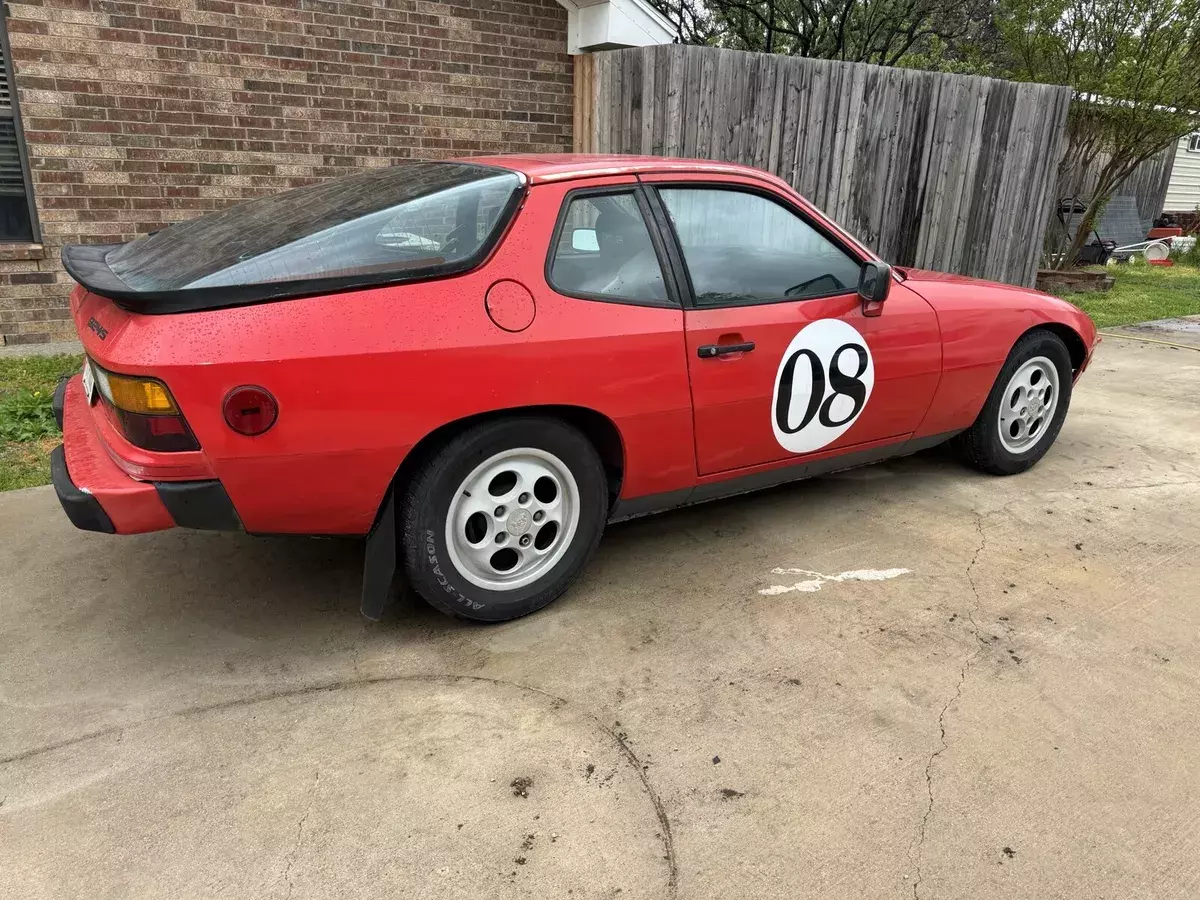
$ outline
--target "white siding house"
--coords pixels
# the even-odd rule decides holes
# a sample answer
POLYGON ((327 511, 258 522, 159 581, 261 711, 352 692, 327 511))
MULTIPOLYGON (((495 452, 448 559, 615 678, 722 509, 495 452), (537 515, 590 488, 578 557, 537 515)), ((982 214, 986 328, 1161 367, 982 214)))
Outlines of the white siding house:
POLYGON ((1163 212, 1174 213, 1195 212, 1200 206, 1200 131, 1180 138, 1163 207, 1163 212))

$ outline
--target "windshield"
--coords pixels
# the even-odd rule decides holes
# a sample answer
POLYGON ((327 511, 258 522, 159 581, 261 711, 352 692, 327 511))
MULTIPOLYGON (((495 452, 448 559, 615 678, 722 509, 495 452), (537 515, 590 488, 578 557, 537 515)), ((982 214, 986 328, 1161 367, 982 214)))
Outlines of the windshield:
POLYGON ((359 278, 460 263, 478 254, 501 225, 502 214, 521 184, 520 176, 506 170, 472 164, 413 162, 319 183, 251 201, 138 238, 106 253, 105 264, 123 283, 136 292, 229 287, 330 278, 359 278))

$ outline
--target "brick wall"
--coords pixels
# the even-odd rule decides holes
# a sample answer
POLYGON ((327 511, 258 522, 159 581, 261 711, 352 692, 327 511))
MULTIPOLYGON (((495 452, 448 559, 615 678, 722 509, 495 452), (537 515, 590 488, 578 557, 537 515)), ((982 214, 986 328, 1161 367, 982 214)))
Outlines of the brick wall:
POLYGON ((247 198, 407 157, 432 158, 486 152, 553 152, 571 149, 572 63, 566 52, 566 11, 554 0, 378 0, 358 3, 335 0, 9 0, 8 28, 44 248, 0 244, 0 334, 10 343, 43 341, 73 335, 65 304, 70 282, 57 261, 63 243, 119 241, 247 198))

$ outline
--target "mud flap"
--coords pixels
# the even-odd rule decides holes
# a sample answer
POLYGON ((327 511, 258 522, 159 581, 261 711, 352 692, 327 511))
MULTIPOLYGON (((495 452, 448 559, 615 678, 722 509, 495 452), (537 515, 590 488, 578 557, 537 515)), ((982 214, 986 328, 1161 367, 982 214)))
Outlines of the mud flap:
POLYGON ((392 586, 397 566, 397 515, 394 491, 390 486, 385 501, 377 519, 367 536, 360 610, 363 616, 373 621, 379 621, 392 595, 392 586))

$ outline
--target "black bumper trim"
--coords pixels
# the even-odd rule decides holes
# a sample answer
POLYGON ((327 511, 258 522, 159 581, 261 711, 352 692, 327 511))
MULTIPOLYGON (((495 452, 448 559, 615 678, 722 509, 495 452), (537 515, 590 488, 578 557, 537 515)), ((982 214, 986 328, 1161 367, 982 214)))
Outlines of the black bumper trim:
POLYGON ((71 479, 66 463, 64 446, 60 445, 51 452, 51 476, 54 489, 64 512, 75 527, 82 530, 114 534, 115 529, 108 515, 94 496, 79 489, 71 479))
POLYGON ((65 399, 65 393, 69 379, 64 378, 60 380, 53 394, 52 405, 53 414, 60 431, 63 431, 65 399))
POLYGON ((161 501, 178 526, 192 529, 216 531, 242 531, 243 526, 229 497, 220 481, 216 480, 171 482, 154 482, 154 486, 161 501))

